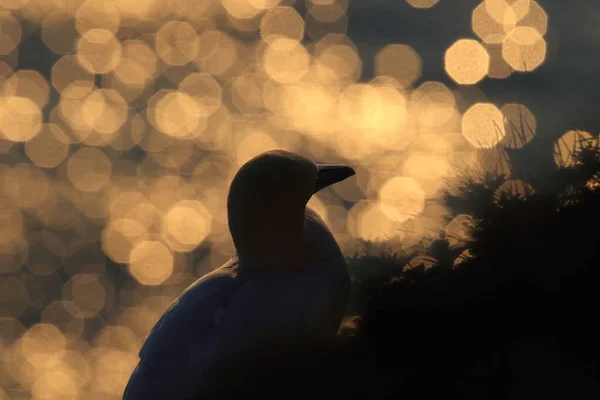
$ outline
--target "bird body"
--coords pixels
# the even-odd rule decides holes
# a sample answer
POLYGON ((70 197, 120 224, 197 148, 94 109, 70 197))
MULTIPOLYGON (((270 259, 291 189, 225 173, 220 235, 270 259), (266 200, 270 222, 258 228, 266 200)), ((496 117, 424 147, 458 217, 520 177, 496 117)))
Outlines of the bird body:
MULTIPOLYGON (((261 359, 285 357, 285 352, 306 343, 335 335, 344 314, 350 291, 350 279, 342 253, 333 236, 321 218, 305 204, 312 192, 298 202, 303 203, 304 213, 297 242, 285 248, 290 253, 273 253, 271 243, 254 242, 252 247, 245 246, 243 255, 239 253, 221 267, 203 276, 186 289, 169 307, 154 326, 139 353, 140 361, 133 373, 124 393, 123 400, 150 399, 185 399, 197 397, 212 386, 225 385, 237 377, 228 374, 243 373, 233 367, 237 364, 250 368, 260 365, 261 359), (270 249, 271 253, 263 258, 261 250, 270 249)), ((264 225, 256 225, 256 236, 264 241, 272 234, 272 221, 264 221, 264 225)), ((296 236, 293 231, 277 220, 280 236, 296 236)), ((272 212, 273 202, 270 209, 261 211, 250 203, 250 213, 255 207, 258 214, 272 212)), ((238 251, 239 234, 243 229, 232 235, 238 251)), ((261 217, 251 216, 250 221, 260 224, 261 217)), ((236 206, 230 195, 228 207, 236 206)), ((275 243, 287 244, 276 239, 275 243)))

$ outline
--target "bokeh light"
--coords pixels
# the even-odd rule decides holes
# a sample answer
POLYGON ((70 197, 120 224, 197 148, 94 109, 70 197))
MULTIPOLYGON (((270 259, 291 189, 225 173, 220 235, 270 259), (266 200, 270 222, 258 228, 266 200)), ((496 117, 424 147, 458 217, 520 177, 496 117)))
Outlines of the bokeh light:
POLYGON ((576 152, 582 148, 592 139, 592 135, 586 131, 572 130, 563 134, 554 145, 554 158, 555 164, 559 167, 567 167, 575 165, 577 161, 575 157, 576 152))
POLYGON ((469 39, 461 39, 456 42, 446 51, 445 58, 445 68, 447 73, 459 84, 475 84, 485 77, 489 71, 490 57, 486 49, 479 42, 469 39))
POLYGON ((437 4, 439 0, 406 0, 407 3, 416 8, 425 9, 430 8, 437 4))
POLYGON ((174 258, 172 253, 163 243, 156 241, 141 241, 131 250, 129 261, 131 274, 142 284, 147 285, 159 285, 166 281, 173 273, 174 265, 174 258))
POLYGON ((521 148, 527 144, 536 136, 537 130, 537 120, 531 111, 525 106, 521 104, 510 103, 505 105, 500 109, 504 117, 506 135, 502 140, 502 144, 503 144, 510 148, 521 148))
POLYGON ((478 103, 465 112, 462 122, 462 132, 465 138, 474 146, 478 148, 489 148, 493 147, 503 139, 505 135, 504 118, 501 111, 495 106, 489 103, 478 103))
POLYGON ((407 45, 397 44, 389 44, 378 52, 375 57, 375 71, 377 76, 387 76, 395 79, 398 83, 404 87, 412 86, 421 76, 422 72, 422 60, 418 53, 411 47, 407 45))
POLYGON ((535 28, 527 27, 517 27, 507 35, 502 44, 502 53, 505 60, 514 70, 526 72, 536 70, 544 61, 546 56, 547 46, 545 39, 542 36, 535 28))

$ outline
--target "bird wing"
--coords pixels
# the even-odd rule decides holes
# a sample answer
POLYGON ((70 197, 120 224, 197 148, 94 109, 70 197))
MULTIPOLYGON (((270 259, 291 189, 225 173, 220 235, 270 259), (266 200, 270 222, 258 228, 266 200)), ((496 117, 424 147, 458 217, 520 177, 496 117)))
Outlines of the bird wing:
POLYGON ((346 282, 342 282, 342 292, 336 292, 335 284, 339 282, 339 277, 333 276, 332 271, 321 264, 307 269, 290 273, 271 275, 247 281, 230 299, 219 323, 215 328, 215 336, 220 360, 236 359, 238 355, 250 352, 255 348, 263 349, 273 344, 279 349, 327 336, 335 335, 344 313, 344 308, 340 308, 338 298, 340 294, 344 295, 346 282))
POLYGON ((151 330, 139 353, 140 361, 129 381, 124 394, 123 400, 144 399, 182 399, 190 389, 187 384, 198 385, 204 369, 209 362, 210 356, 215 350, 213 345, 214 333, 214 321, 219 309, 235 291, 240 283, 236 280, 238 263, 236 257, 223 266, 203 276, 187 288, 168 308, 151 330))

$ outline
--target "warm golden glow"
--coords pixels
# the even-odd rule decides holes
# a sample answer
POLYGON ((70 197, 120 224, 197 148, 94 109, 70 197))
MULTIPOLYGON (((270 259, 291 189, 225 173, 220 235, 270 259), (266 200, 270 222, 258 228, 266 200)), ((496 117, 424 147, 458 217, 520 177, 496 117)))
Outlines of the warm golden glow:
POLYGON ((88 31, 92 29, 104 29, 114 34, 116 34, 121 22, 120 13, 115 3, 113 2, 101 0, 85 0, 81 6, 77 10, 75 14, 76 20, 76 27, 78 32, 83 35, 88 31))
POLYGON ((129 262, 130 264, 129 269, 131 273, 141 284, 150 286, 159 285, 166 281, 173 274, 174 262, 173 254, 162 242, 152 241, 142 241, 135 246, 130 255, 129 262))
MULTIPOLYGON (((447 223, 450 211, 440 203, 443 187, 462 172, 511 172, 507 151, 534 143, 543 107, 538 104, 488 104, 497 93, 484 93, 483 79, 500 79, 542 67, 550 48, 548 15, 535 0, 479 0, 465 14, 473 36, 447 37, 444 54, 432 54, 428 34, 393 39, 380 20, 363 33, 347 34, 361 5, 343 0, 0 0, 0 287, 0 399, 118 399, 139 359, 139 347, 163 312, 192 281, 221 265, 235 253, 229 230, 226 205, 229 183, 240 166, 259 153, 274 149, 288 149, 320 162, 347 163, 356 169, 356 176, 317 193, 308 203, 323 217, 345 255, 353 255, 362 240, 388 240, 407 249, 444 228, 452 245, 471 239, 473 220, 464 214, 447 223), (443 61, 446 79, 438 73, 443 61)), ((407 11, 436 36, 437 24, 450 23, 439 0, 405 0, 389 6, 407 11)), ((575 165, 574 152, 582 146, 577 139, 592 140, 588 132, 568 132, 555 144, 555 162, 560 166, 575 165)), ((513 178, 494 193, 495 200, 532 191, 528 184, 513 178)), ((418 255, 408 265, 433 263, 418 255)))
POLYGON ((405 0, 407 3, 416 8, 418 8, 425 9, 430 8, 437 4, 439 0, 405 0))
POLYGON ((546 55, 547 45, 545 40, 540 33, 535 28, 527 27, 517 27, 507 35, 502 44, 502 53, 505 60, 512 68, 518 71, 531 71, 536 69, 544 62, 546 55))
POLYGON ((25 359, 35 367, 40 368, 50 368, 55 367, 60 364, 61 359, 64 354, 67 343, 64 336, 54 325, 44 324, 35 324, 20 338, 20 349, 25 359))
POLYGON ((139 40, 130 40, 123 43, 122 57, 121 61, 115 69, 114 74, 116 78, 126 85, 135 86, 143 86, 157 74, 157 58, 152 48, 144 42, 139 40))
POLYGON ((501 109, 501 111, 504 116, 506 135, 502 141, 503 144, 511 148, 521 148, 531 141, 536 136, 537 123, 536 119, 532 112, 525 106, 520 104, 506 104, 501 109))
POLYGON ((304 38, 304 21, 294 8, 290 7, 275 7, 271 9, 262 17, 260 27, 260 33, 263 40, 271 46, 283 46, 282 51, 296 46, 304 38), (278 40, 282 38, 289 39, 284 41, 278 40))
POLYGON ((439 82, 430 81, 424 83, 415 90, 411 95, 413 116, 417 118, 418 123, 426 127, 432 127, 449 126, 453 119, 457 117, 456 104, 456 99, 454 95, 447 86, 439 82))
POLYGON ((52 85, 60 92, 61 92, 73 83, 78 81, 85 82, 93 82, 93 72, 87 70, 80 64, 75 56, 69 55, 65 55, 58 60, 52 67, 52 85))
POLYGON ((38 72, 33 70, 26 70, 22 69, 9 76, 3 83, 2 91, 5 96, 23 97, 33 101, 41 110, 48 102, 49 98, 49 85, 45 78, 38 72))
POLYGON ((52 124, 44 124, 39 133, 25 144, 25 151, 30 160, 35 164, 43 168, 54 168, 66 159, 69 148, 68 139, 65 133, 58 125, 52 124))
POLYGON ((454 43, 447 51, 445 55, 445 68, 447 73, 459 84, 467 84, 471 85, 477 83, 486 76, 489 70, 490 57, 487 51, 479 42, 469 39, 461 39, 454 43))
POLYGON ((12 14, 8 12, 0 12, 0 55, 6 55, 13 51, 20 43, 22 35, 22 30, 21 25, 18 20, 14 18, 12 14))
POLYGON ((189 23, 178 21, 170 21, 163 25, 160 30, 156 33, 155 44, 155 50, 159 57, 166 63, 170 65, 183 65, 193 60, 198 55, 199 43, 199 39, 193 26, 189 23))
POLYGON ((99 74, 104 74, 113 70, 120 63, 122 55, 122 48, 121 44, 114 34, 108 30, 95 28, 85 32, 77 42, 76 49, 76 54, 78 62, 89 72, 99 74))
POLYGON ((419 183, 411 177, 396 177, 386 182, 381 188, 379 192, 379 198, 381 202, 381 211, 390 219, 397 222, 402 222, 415 217, 423 210, 425 203, 425 192, 419 183))
POLYGON ((25 142, 36 136, 42 128, 42 116, 40 107, 30 99, 26 97, 11 96, 4 98, 0 97, 0 133, 10 140, 16 142, 25 142))
POLYGON ((555 164, 559 167, 568 167, 576 164, 575 154, 588 142, 592 139, 592 135, 588 132, 584 131, 578 131, 574 130, 567 132, 561 136, 554 146, 554 158, 555 164))
POLYGON ((191 251, 202 243, 210 231, 211 225, 211 217, 204 205, 200 201, 185 200, 177 203, 168 211, 164 217, 163 228, 163 235, 176 242, 177 251, 191 251))
POLYGON ((489 148, 493 147, 503 139, 505 135, 504 119, 502 113, 497 107, 492 104, 486 103, 478 103, 472 107, 464 114, 462 122, 462 132, 465 138, 474 146, 478 148, 489 148))
POLYGON ((237 149, 236 158, 237 165, 241 166, 249 160, 263 152, 279 148, 279 147, 272 137, 262 132, 250 132, 240 143, 237 149))
POLYGON ((83 147, 73 154, 68 161, 67 166, 67 176, 72 185, 79 190, 86 192, 97 192, 103 189, 110 181, 112 168, 112 163, 108 158, 101 150, 94 148, 87 148, 83 147))
MULTIPOLYGON (((508 33, 514 29, 517 23, 515 14, 510 8, 502 7, 500 10, 487 6, 487 0, 478 5, 472 13, 472 28, 475 34, 484 42, 492 44, 502 43, 508 33)), ((505 0, 501 0, 503 5, 505 0)))
POLYGON ((390 44, 385 47, 376 54, 375 59, 375 72, 377 76, 388 76, 394 79, 404 87, 408 87, 412 85, 421 77, 422 71, 422 60, 418 53, 411 47, 407 45, 395 44, 390 44))
POLYGON ((273 40, 270 47, 265 50, 263 59, 265 71, 270 78, 277 82, 287 84, 295 82, 303 76, 308 70, 310 60, 310 56, 302 44, 298 44, 295 40, 281 37, 273 40))

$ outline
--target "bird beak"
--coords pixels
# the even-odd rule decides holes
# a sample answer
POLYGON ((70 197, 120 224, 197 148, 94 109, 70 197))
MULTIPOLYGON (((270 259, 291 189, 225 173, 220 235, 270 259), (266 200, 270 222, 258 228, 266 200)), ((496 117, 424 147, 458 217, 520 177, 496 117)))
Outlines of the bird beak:
POLYGON ((351 176, 355 175, 355 170, 349 166, 341 164, 317 164, 318 172, 315 189, 314 193, 332 184, 342 181, 351 176))

